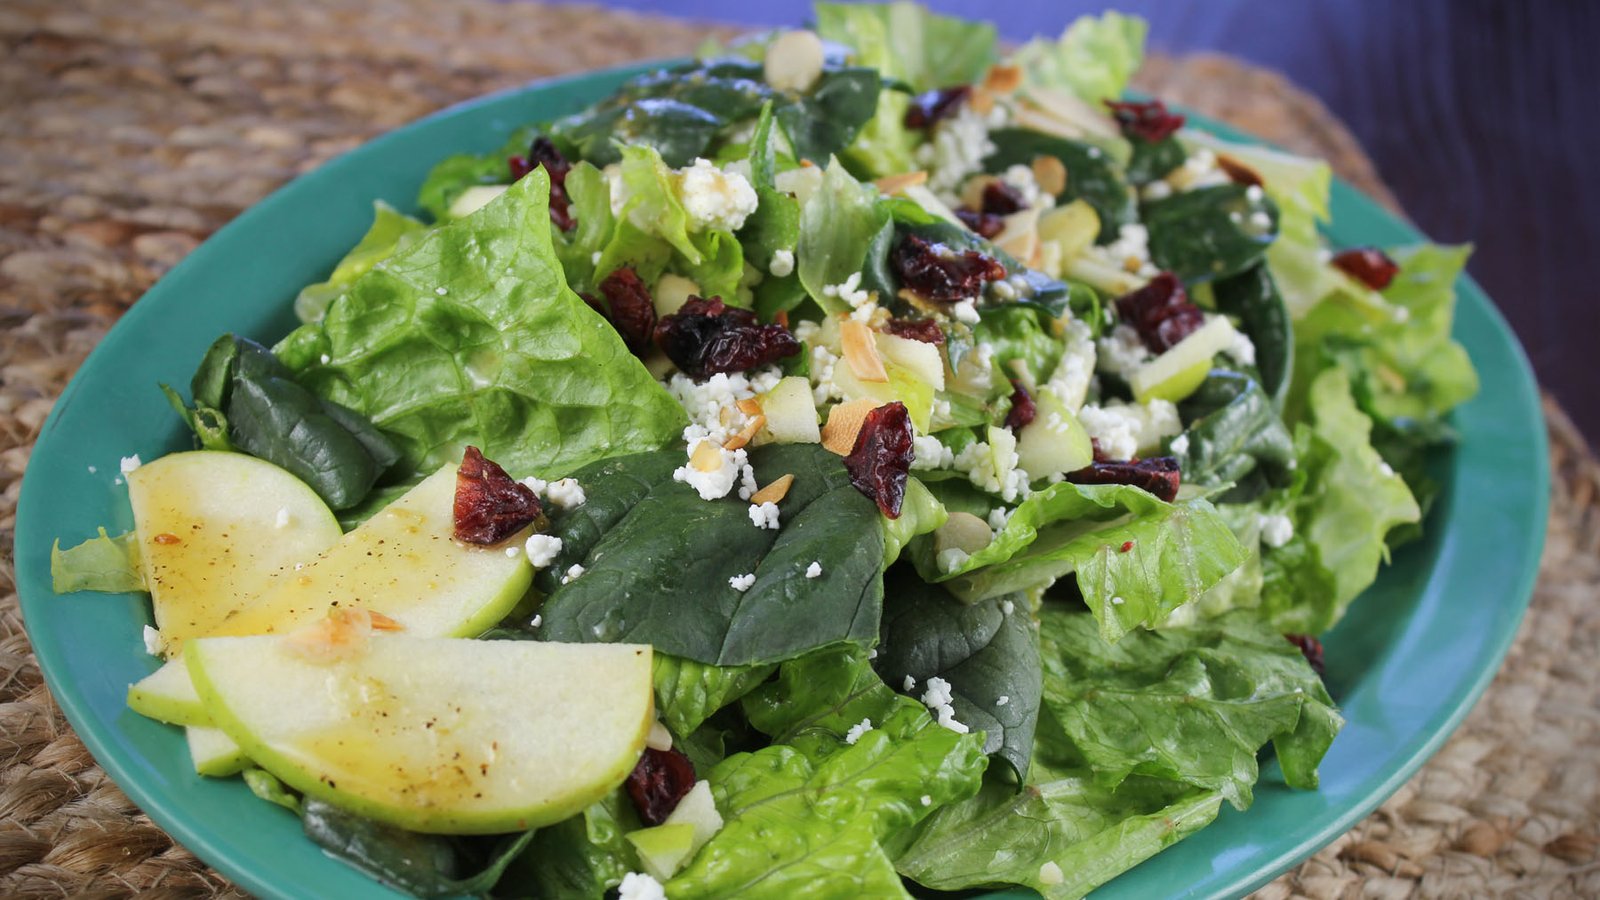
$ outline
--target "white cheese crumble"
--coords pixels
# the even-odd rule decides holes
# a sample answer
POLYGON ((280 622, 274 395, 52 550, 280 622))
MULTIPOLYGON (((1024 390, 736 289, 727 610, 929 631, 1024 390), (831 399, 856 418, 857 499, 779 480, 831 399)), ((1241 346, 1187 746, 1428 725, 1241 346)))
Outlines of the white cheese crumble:
POLYGON ((549 566, 560 553, 563 547, 563 543, 561 538, 545 534, 533 534, 525 541, 524 551, 529 562, 536 568, 544 568, 549 566))
POLYGON ((987 521, 991 529, 996 532, 1003 530, 1010 517, 1012 511, 1002 506, 992 509, 987 516, 987 521))
POLYGON ((162 656, 164 651, 165 642, 159 631, 153 627, 146 625, 143 629, 143 641, 146 652, 153 656, 162 656))
POLYGON ((138 454, 133 455, 121 458, 119 465, 120 471, 123 475, 127 475, 140 467, 142 463, 138 454))
POLYGON ((1262 540, 1269 548, 1280 548, 1287 544, 1294 536, 1294 526, 1290 517, 1280 514, 1259 515, 1258 520, 1262 540))
POLYGON ((1051 861, 1040 865, 1038 880, 1041 885, 1050 886, 1062 884, 1065 880, 1063 871, 1057 863, 1051 861))
POLYGON ((1079 419, 1089 434, 1108 458, 1115 460, 1127 460, 1136 457, 1141 449, 1158 447, 1163 439, 1180 434, 1182 426, 1176 406, 1169 401, 1157 399, 1143 405, 1134 405, 1116 402, 1104 406, 1086 405, 1079 412, 1079 419))
POLYGON ((1125 599, 1120 596, 1112 596, 1111 601, 1112 605, 1117 606, 1123 605, 1125 603, 1125 599))
POLYGON ((331 362, 331 356, 328 354, 321 354, 319 359, 321 364, 326 365, 331 362))
POLYGON ((1246 198, 1253 203, 1258 203, 1262 201, 1265 195, 1264 191, 1260 185, 1250 185, 1246 191, 1246 198))
POLYGON ((291 523, 291 514, 287 507, 278 508, 275 518, 274 527, 277 529, 283 529, 288 527, 291 523))
POLYGON ((952 314, 957 321, 971 325, 979 323, 981 319, 976 308, 975 301, 969 298, 956 303, 952 308, 952 314))
POLYGON ((527 487, 537 495, 543 495, 549 484, 544 480, 536 477, 530 476, 520 480, 521 484, 527 487))
POLYGON ((1181 434, 1171 442, 1169 446, 1171 452, 1179 455, 1186 454, 1189 448, 1189 438, 1187 434, 1181 434))
POLYGON ((532 628, 539 628, 542 624, 542 614, 535 614, 528 624, 532 628))
POLYGON ((825 285, 822 291, 824 296, 836 298, 844 301, 854 308, 860 309, 874 302, 872 292, 861 288, 862 273, 856 272, 848 276, 843 283, 832 285, 825 285))
POLYGON ((915 159, 929 172, 928 186, 945 204, 953 206, 960 203, 956 193, 969 175, 981 171, 984 158, 995 152, 996 147, 989 137, 989 123, 984 115, 964 103, 955 114, 940 121, 933 130, 932 140, 918 148, 915 159))
POLYGON ((969 557, 968 553, 958 548, 948 548, 938 553, 936 562, 940 571, 946 573, 953 571, 965 563, 969 557))
POLYGON ((1016 191, 1023 199, 1028 208, 1047 209, 1055 205, 1055 197, 1041 188, 1031 167, 1020 164, 1015 164, 1008 167, 999 177, 1002 182, 1016 191))
POLYGON ((631 872, 625 875, 619 887, 618 900, 666 900, 666 894, 661 883, 647 874, 631 872))
POLYGON ((931 795, 925 794, 921 796, 919 801, 922 806, 927 807, 932 805, 932 799, 931 795))
POLYGON ((1009 702, 1010 699, 1008 695, 1000 695, 996 701, 996 706, 1001 707, 1006 706, 1009 702))
POLYGON ((691 230, 712 230, 737 231, 757 208, 758 198, 751 184, 743 175, 718 168, 708 160, 698 157, 690 166, 679 171, 676 181, 679 197, 689 217, 691 230))
POLYGON ((806 578, 813 579, 820 577, 823 571, 819 561, 814 560, 808 566, 804 573, 806 578))
POLYGON ((939 725, 958 733, 968 733, 969 728, 954 718, 953 702, 953 693, 948 681, 936 676, 928 679, 926 688, 920 701, 935 714, 939 725))
POLYGON ((1214 152, 1206 148, 1199 148, 1189 155, 1181 168, 1184 170, 1180 177, 1186 182, 1184 189, 1190 190, 1230 183, 1231 179, 1220 166, 1214 152))
POLYGON ((523 551, 518 546, 513 545, 505 548, 504 551, 505 555, 509 558, 515 558, 523 551))
POLYGON ((1166 180, 1159 180, 1146 185, 1142 190, 1143 198, 1148 201, 1158 201, 1169 197, 1172 193, 1172 187, 1166 180))
POLYGON ((730 587, 736 591, 743 593, 749 590, 755 582, 756 578, 755 573, 749 573, 730 577, 729 582, 730 587))
POLYGON ((581 564, 574 564, 566 570, 560 581, 563 585, 568 584, 580 577, 584 574, 586 570, 581 564))
POLYGON ((1119 375, 1125 382, 1154 355, 1145 346, 1134 328, 1125 324, 1118 324, 1109 335, 1101 338, 1098 342, 1097 366, 1099 370, 1119 375))
POLYGON ((849 745, 854 745, 866 733, 874 729, 870 718, 864 718, 862 721, 850 727, 845 736, 845 742, 849 745))
POLYGON ((772 501, 759 504, 751 504, 748 511, 752 523, 758 528, 776 530, 780 529, 780 518, 778 506, 772 501))
POLYGON ((582 505, 586 502, 586 495, 584 490, 575 479, 568 477, 547 484, 548 497, 556 505, 563 509, 570 510, 582 505))
MULTIPOLYGON (((744 449, 730 450, 718 447, 718 467, 709 471, 702 471, 690 462, 676 469, 673 474, 674 481, 685 483, 696 490, 701 498, 708 501, 722 498, 729 494, 739 477, 741 469, 747 465, 747 454, 744 449)), ((690 445, 691 458, 693 449, 699 442, 690 445)))
POLYGON ((906 675, 903 682, 903 691, 909 693, 915 689, 916 681, 912 676, 906 675))
POLYGON ((1244 365, 1254 365, 1256 361, 1256 349, 1251 339, 1243 332, 1236 329, 1233 333, 1232 341, 1226 352, 1237 362, 1244 365))
POLYGON ((793 273, 795 266, 795 252, 785 249, 775 251, 769 264, 768 269, 771 275, 778 278, 785 277, 793 273))
POLYGON ((1089 326, 1080 320, 1074 319, 1065 324, 1064 353, 1045 386, 1068 410, 1075 412, 1082 407, 1087 397, 1097 360, 1096 344, 1089 326))
POLYGON ((1388 463, 1380 460, 1378 467, 1382 474, 1389 477, 1394 477, 1396 473, 1388 463))
POLYGON ((913 436, 913 459, 910 466, 914 470, 937 469, 949 469, 954 463, 955 455, 952 450, 936 437, 918 434, 913 436))
POLYGON ((1008 599, 1002 601, 1001 606, 1002 613, 1008 616, 1014 613, 1015 606, 1014 602, 1008 599))

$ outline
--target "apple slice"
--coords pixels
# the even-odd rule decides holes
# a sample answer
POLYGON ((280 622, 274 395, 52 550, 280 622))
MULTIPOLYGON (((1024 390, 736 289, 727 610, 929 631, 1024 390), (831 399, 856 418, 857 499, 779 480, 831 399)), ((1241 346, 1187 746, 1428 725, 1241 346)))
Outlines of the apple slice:
POLYGON ((876 333, 875 338, 877 349, 884 360, 902 367, 915 377, 931 386, 936 391, 944 390, 946 365, 943 353, 938 345, 885 333, 876 333))
POLYGON ((662 882, 670 880, 694 851, 695 826, 689 823, 666 823, 626 833, 625 837, 634 847, 646 874, 662 882))
POLYGON ((154 672, 129 687, 127 698, 128 706, 139 714, 165 723, 187 726, 208 726, 211 721, 194 686, 184 662, 180 659, 172 659, 154 672))
POLYGON ((772 441, 778 443, 818 443, 821 439, 817 410, 809 382, 801 376, 786 376, 757 400, 766 419, 764 430, 772 441))
POLYGON ((168 648, 178 648, 186 638, 204 635, 250 600, 250 588, 264 583, 271 574, 310 560, 339 540, 341 531, 334 516, 311 488, 283 469, 248 455, 216 451, 172 453, 129 472, 127 482, 139 545, 156 621, 168 648))
POLYGON ((186 739, 195 771, 201 775, 211 777, 228 777, 239 773, 249 766, 250 761, 238 744, 224 732, 217 728, 204 726, 190 726, 185 729, 186 739))
POLYGON ((1217 315, 1209 318, 1206 323, 1158 356, 1138 368, 1129 378, 1129 385, 1138 403, 1145 403, 1152 399, 1161 399, 1178 402, 1186 398, 1196 390, 1208 375, 1214 355, 1230 347, 1235 339, 1235 329, 1225 316, 1217 315))
POLYGON ((214 721, 261 767, 298 790, 376 820, 426 833, 489 834, 528 830, 568 818, 615 789, 635 767, 654 719, 650 646, 644 645, 483 641, 377 633, 332 659, 308 653, 302 635, 196 639, 183 652, 197 689, 214 721))
POLYGON ((1019 465, 1035 479, 1076 471, 1093 463, 1093 448, 1090 436, 1075 414, 1055 396, 1053 391, 1046 389, 1034 393, 1037 415, 1031 423, 1021 429, 1017 442, 1019 465))
POLYGON ((459 542, 453 539, 456 466, 447 465, 390 504, 301 570, 283 573, 252 602, 209 631, 208 635, 236 636, 287 632, 321 618, 336 606, 359 606, 388 615, 414 636, 476 636, 502 619, 525 594, 532 580, 532 569, 520 550, 526 531, 495 547, 480 547, 459 542))

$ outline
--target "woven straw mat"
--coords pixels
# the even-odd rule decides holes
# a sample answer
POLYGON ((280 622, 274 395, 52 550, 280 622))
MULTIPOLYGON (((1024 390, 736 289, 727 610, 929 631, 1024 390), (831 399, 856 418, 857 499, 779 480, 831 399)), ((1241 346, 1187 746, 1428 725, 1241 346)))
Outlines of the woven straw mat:
MULTIPOLYGON (((161 833, 105 776, 53 706, 22 629, 11 562, 16 502, 32 441, 71 374, 119 315, 203 238, 286 180, 370 138, 445 105, 540 77, 690 51, 707 36, 728 36, 727 29, 584 7, 551 7, 472 0, 437 5, 401 0, 341 0, 287 5, 161 0, 7 0, 0 9, 0 374, 0 897, 237 894, 237 890, 161 833)), ((1600 619, 1594 603, 1600 583, 1600 467, 1560 411, 1547 404, 1557 477, 1542 575, 1528 620, 1490 692, 1442 752, 1378 811, 1316 856, 1259 892, 1262 897, 1600 896, 1596 659, 1600 654, 1600 619)), ((1302 152, 1327 157, 1343 176, 1393 205, 1361 149, 1323 106, 1276 76, 1220 57, 1152 60, 1141 85, 1302 152)))

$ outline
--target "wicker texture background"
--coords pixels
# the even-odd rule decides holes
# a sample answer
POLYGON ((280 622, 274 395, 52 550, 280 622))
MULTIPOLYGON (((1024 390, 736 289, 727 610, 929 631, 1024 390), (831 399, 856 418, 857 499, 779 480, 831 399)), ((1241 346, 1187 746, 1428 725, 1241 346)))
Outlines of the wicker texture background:
MULTIPOLYGON (((95 0, 70 4, 41 0, 6 0, 0 11, 0 349, 0 896, 228 895, 234 890, 150 823, 102 773, 51 703, 21 626, 11 565, 16 500, 32 441, 68 378, 118 315, 203 238, 285 180, 387 130, 447 104, 539 77, 685 52, 723 29, 597 9, 463 0, 446 5, 404 0, 334 0, 266 9, 256 4, 194 0, 95 0)), ((1262 897, 1600 896, 1600 674, 1600 465, 1553 405, 1549 413, 1557 478, 1542 580, 1517 645, 1487 696, 1437 758, 1378 811, 1328 848, 1260 892, 1262 897)), ((1390 196, 1353 140, 1321 105, 1274 75, 1219 58, 1157 59, 1141 77, 1142 86, 1298 150, 1329 158, 1342 175, 1382 199, 1390 196)))

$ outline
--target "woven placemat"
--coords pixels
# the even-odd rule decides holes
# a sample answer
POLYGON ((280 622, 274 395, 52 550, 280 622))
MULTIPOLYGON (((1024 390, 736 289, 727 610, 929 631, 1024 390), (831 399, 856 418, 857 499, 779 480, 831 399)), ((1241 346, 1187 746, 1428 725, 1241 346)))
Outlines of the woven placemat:
MULTIPOLYGON (((232 887, 164 835, 104 776, 50 701, 21 625, 10 557, 20 480, 38 429, 67 380, 116 317, 201 239, 288 178, 393 127, 450 103, 543 76, 690 51, 708 36, 727 36, 731 30, 599 9, 459 0, 448 5, 398 0, 337 0, 272 7, 239 2, 6 0, 0 9, 0 366, 0 897, 235 894, 232 887)), ((1530 895, 1600 896, 1597 659, 1600 653, 1600 467, 1561 411, 1549 406, 1556 483, 1541 581, 1518 642, 1485 699, 1434 761, 1358 828, 1261 892, 1262 897, 1530 895)), ((1152 60, 1141 85, 1300 151, 1329 158, 1343 176, 1392 205, 1392 200, 1356 143, 1323 106, 1276 76, 1221 57, 1152 60)))

